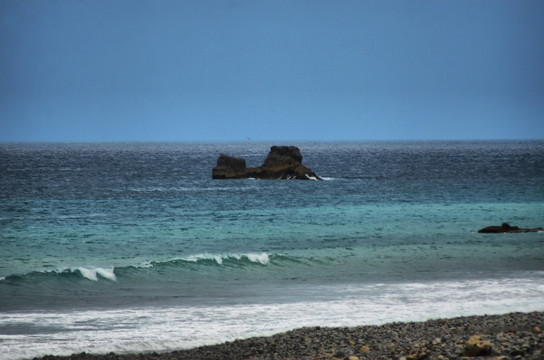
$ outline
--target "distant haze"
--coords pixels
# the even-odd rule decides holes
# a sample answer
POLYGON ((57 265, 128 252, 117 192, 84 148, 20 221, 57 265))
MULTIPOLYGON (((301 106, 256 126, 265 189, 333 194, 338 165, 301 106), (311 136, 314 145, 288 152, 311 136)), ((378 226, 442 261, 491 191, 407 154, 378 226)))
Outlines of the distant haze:
POLYGON ((0 141, 194 141, 456 139, 544 139, 544 1, 466 0, 407 1, 403 0, 290 1, 201 0, 197 1, 163 0, 1 0, 0 5, 0 141))

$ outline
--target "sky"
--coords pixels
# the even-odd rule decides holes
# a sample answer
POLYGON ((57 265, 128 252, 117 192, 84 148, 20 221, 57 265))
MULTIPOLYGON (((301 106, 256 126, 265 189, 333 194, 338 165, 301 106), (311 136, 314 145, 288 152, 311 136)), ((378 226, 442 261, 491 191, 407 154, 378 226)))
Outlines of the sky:
POLYGON ((544 139, 544 1, 536 0, 197 0, 0 0, 0 142, 52 141, 75 142, 100 141, 234 141, 303 140, 314 141, 513 139, 544 139))

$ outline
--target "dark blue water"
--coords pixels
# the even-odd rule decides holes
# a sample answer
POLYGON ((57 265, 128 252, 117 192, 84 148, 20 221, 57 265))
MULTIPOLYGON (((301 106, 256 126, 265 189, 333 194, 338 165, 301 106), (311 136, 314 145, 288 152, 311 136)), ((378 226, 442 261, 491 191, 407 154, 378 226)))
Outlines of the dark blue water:
POLYGON ((523 227, 544 227, 544 141, 498 142, 411 142, 299 143, 305 164, 326 180, 322 181, 211 180, 211 170, 221 152, 245 158, 249 166, 260 166, 273 143, 242 143, 4 144, 0 145, 0 337, 13 351, 5 356, 22 358, 49 353, 163 350, 221 341, 234 337, 269 333, 307 324, 339 325, 422 319, 485 312, 544 310, 544 233, 482 235, 477 229, 505 222, 523 227), (354 314, 352 308, 365 310, 354 314))

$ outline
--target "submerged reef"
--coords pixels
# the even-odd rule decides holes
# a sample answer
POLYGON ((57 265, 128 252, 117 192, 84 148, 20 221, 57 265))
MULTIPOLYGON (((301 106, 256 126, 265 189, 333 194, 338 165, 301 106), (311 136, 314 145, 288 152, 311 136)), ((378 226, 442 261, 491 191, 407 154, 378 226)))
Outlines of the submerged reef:
POLYGON ((264 162, 261 166, 254 168, 246 168, 246 160, 225 154, 221 154, 217 161, 217 165, 212 170, 212 179, 239 179, 244 178, 267 179, 287 179, 310 180, 321 180, 312 170, 302 165, 302 156, 298 147, 294 146, 272 146, 268 155, 264 162))

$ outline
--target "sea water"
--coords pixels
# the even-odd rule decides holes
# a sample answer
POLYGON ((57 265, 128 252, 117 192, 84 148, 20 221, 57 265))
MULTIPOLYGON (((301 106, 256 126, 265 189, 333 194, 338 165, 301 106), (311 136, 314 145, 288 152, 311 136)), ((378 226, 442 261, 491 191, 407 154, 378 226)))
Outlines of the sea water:
POLYGON ((270 334, 303 326, 349 326, 467 315, 544 310, 544 232, 513 234, 478 234, 478 228, 504 223, 529 228, 544 226, 544 141, 482 141, 478 142, 410 142, 296 143, 304 157, 303 162, 325 181, 235 180, 211 180, 211 172, 221 152, 246 159, 249 167, 261 165, 273 143, 212 143, 0 144, 0 359, 23 359, 48 354, 166 351, 270 334))

